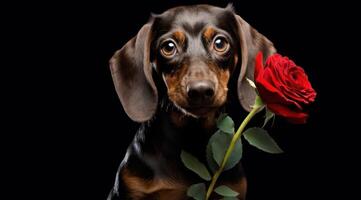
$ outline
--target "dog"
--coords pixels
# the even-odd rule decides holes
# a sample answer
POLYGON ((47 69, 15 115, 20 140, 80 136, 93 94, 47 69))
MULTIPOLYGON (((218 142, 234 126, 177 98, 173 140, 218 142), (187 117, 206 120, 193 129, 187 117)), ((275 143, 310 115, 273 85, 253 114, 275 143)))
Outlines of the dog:
MULTIPOLYGON (((136 35, 114 54, 110 61, 110 68, 115 88, 125 112, 133 121, 141 123, 140 127, 128 149, 116 175, 115 183, 107 199, 112 200, 128 199, 137 200, 177 200, 190 199, 187 195, 187 189, 190 185, 202 182, 202 179, 183 165, 180 158, 180 154, 182 149, 192 154, 205 163, 205 150, 209 138, 216 130, 216 119, 221 112, 228 112, 225 107, 233 94, 237 95, 236 101, 245 111, 250 111, 256 96, 255 90, 248 84, 247 79, 253 80, 255 55, 259 52, 263 53, 265 61, 268 56, 274 54, 276 50, 271 42, 235 13, 231 4, 224 8, 207 5, 192 5, 172 8, 159 15, 152 15, 148 23, 143 26, 136 35)), ((246 196, 247 182, 241 164, 224 172, 216 184, 226 185, 239 193, 238 198, 243 200, 246 196)), ((212 195, 210 199, 220 199, 218 195, 212 195)))

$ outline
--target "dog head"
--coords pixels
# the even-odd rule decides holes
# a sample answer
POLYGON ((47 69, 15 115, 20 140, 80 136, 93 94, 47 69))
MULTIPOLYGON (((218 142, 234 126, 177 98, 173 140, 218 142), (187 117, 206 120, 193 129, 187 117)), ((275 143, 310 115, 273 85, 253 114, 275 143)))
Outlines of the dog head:
POLYGON ((246 78, 253 80, 254 66, 254 58, 258 52, 262 51, 265 59, 276 51, 272 43, 254 29, 233 11, 232 7, 221 8, 205 5, 178 7, 166 11, 162 14, 153 16, 149 22, 143 26, 136 36, 132 39, 121 49, 116 52, 110 61, 110 65, 114 82, 118 95, 125 110, 129 117, 135 121, 142 122, 149 120, 154 114, 157 108, 158 100, 158 91, 153 79, 153 70, 160 76, 167 89, 167 94, 171 102, 183 112, 196 117, 201 117, 221 107, 227 100, 228 84, 230 77, 236 75, 238 79, 237 91, 241 105, 249 111, 256 95, 254 89, 247 83, 246 78))

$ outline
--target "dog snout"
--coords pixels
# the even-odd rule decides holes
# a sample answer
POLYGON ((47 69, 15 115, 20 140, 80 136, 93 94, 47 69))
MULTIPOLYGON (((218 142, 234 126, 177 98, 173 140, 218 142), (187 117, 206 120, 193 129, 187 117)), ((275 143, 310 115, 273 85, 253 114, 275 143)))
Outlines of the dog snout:
POLYGON ((200 81, 193 81, 188 84, 186 90, 187 88, 187 94, 189 99, 192 104, 198 104, 209 103, 212 99, 213 98, 215 93, 215 89, 214 84, 210 81, 206 80, 202 80, 200 81))

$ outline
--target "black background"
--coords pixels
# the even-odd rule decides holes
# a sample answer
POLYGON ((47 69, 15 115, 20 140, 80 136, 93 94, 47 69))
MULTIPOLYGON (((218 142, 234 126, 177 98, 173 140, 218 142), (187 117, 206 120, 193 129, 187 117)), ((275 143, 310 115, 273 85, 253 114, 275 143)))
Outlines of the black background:
MULTIPOLYGON (((9 52, 14 54, 9 57, 13 66, 19 64, 10 83, 11 87, 7 96, 13 106, 7 106, 7 120, 3 121, 9 126, 8 135, 14 144, 7 148, 9 161, 5 163, 14 169, 8 183, 15 195, 34 195, 39 198, 54 199, 105 199, 113 184, 116 171, 138 126, 126 116, 115 92, 108 65, 108 61, 114 52, 121 47, 136 34, 142 25, 147 22, 151 12, 160 13, 173 6, 200 3, 208 3, 224 7, 229 1, 136 1, 126 2, 119 1, 110 3, 76 3, 65 2, 18 4, 11 5, 15 12, 4 15, 9 19, 9 36, 4 39, 9 52)), ((335 26, 342 22, 330 7, 309 2, 253 2, 233 1, 236 12, 250 24, 274 43, 280 54, 288 56, 305 69, 313 86, 318 93, 317 99, 311 110, 309 122, 305 125, 292 125, 278 118, 270 132, 285 151, 282 155, 265 154, 246 144, 243 160, 249 183, 248 200, 271 199, 293 199, 324 198, 338 195, 336 189, 341 183, 336 180, 341 175, 335 167, 340 160, 333 160, 337 152, 333 140, 335 136, 326 131, 324 121, 329 112, 326 106, 331 104, 326 97, 326 92, 331 91, 326 81, 328 71, 332 71, 336 64, 335 60, 330 61, 330 51, 338 41, 335 32, 335 26)))

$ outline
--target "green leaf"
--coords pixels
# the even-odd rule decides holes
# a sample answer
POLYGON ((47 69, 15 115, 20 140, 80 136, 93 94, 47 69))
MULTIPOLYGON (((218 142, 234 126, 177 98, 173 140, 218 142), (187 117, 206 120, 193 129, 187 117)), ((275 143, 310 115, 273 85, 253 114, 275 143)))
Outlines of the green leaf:
POLYGON ((193 198, 197 200, 204 200, 206 196, 206 187, 204 183, 197 183, 199 184, 194 184, 189 187, 187 191, 187 194, 188 196, 193 198))
POLYGON ((225 197, 220 200, 240 200, 238 198, 234 197, 225 197))
POLYGON ((239 195, 239 193, 233 190, 227 186, 226 185, 222 185, 218 187, 214 190, 217 194, 227 197, 235 197, 239 195))
MULTIPOLYGON (((207 161, 210 167, 213 172, 217 170, 221 164, 225 155, 226 151, 227 150, 232 139, 232 135, 225 134, 221 131, 217 131, 216 133, 212 135, 207 146, 207 161)), ((233 168, 240 160, 242 156, 242 144, 240 140, 240 139, 236 141, 235 148, 234 148, 223 170, 227 170, 233 168)))
POLYGON ((212 148, 211 146, 213 142, 217 139, 218 135, 223 134, 225 134, 220 131, 222 130, 218 130, 217 132, 212 135, 208 142, 206 149, 206 156, 207 162, 209 167, 213 173, 218 169, 218 165, 217 164, 213 158, 212 148))
MULTIPOLYGON (((243 151, 242 149, 242 145, 241 138, 239 138, 236 142, 233 150, 230 157, 229 157, 227 162, 224 168, 224 170, 228 170, 232 168, 241 160, 243 151)), ((232 137, 229 138, 229 144, 232 139, 232 137)), ((225 147, 225 153, 228 146, 230 145, 227 145, 226 149, 225 147)))
POLYGON ((184 164, 187 168, 191 170, 197 174, 202 178, 207 181, 211 180, 211 177, 207 169, 203 163, 202 163, 195 157, 185 151, 182 150, 181 155, 181 159, 184 164))
POLYGON ((266 109, 265 120, 263 126, 262 127, 263 129, 268 122, 270 120, 275 117, 275 114, 271 111, 268 109, 266 109))
POLYGON ((226 152, 226 150, 230 143, 229 139, 226 134, 222 134, 218 139, 211 144, 213 156, 214 159, 218 165, 219 166, 220 166, 222 162, 226 152))
POLYGON ((228 116, 225 114, 221 114, 217 121, 217 127, 221 130, 226 133, 233 134, 234 134, 234 123, 232 119, 228 116))
POLYGON ((277 145, 277 144, 271 137, 265 129, 254 127, 254 128, 250 128, 243 133, 244 136, 247 141, 252 145, 266 152, 275 154, 278 153, 283 153, 282 149, 277 145))

